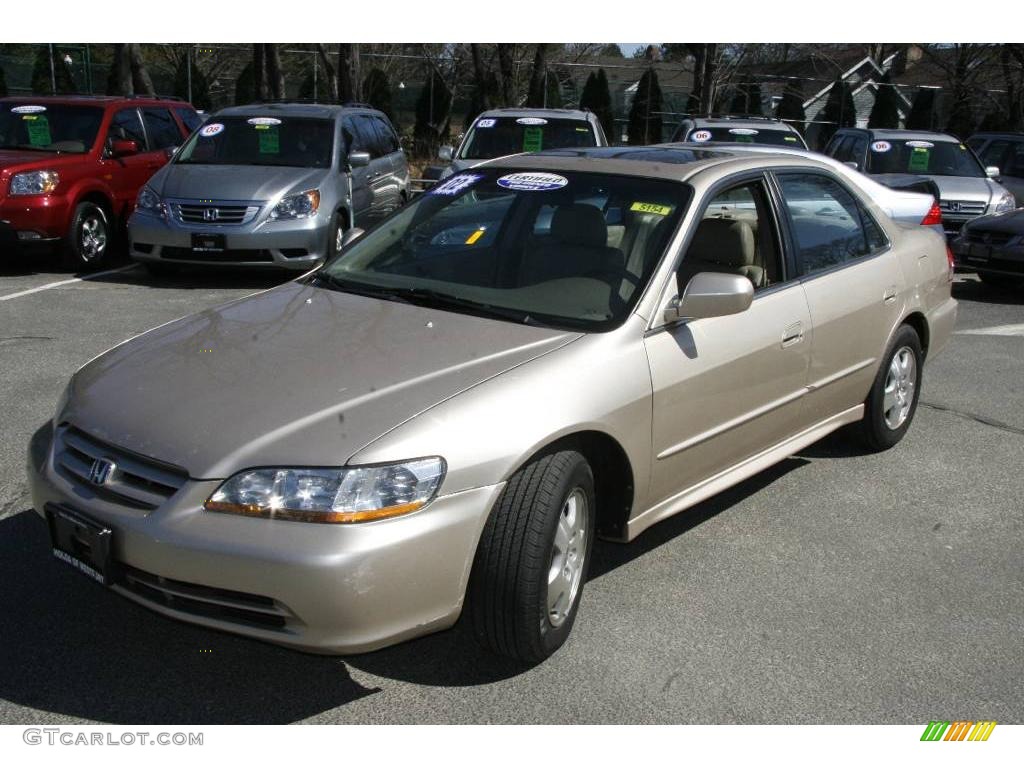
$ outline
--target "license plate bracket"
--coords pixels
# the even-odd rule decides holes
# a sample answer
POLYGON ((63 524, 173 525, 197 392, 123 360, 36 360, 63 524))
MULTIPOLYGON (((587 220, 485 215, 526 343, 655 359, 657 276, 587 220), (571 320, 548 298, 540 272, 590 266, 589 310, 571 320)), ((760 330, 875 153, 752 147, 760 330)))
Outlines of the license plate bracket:
POLYGON ((192 250, 199 252, 222 252, 226 250, 226 238, 224 234, 218 234, 192 233, 191 238, 192 250))
POLYGON ((78 512, 58 505, 48 505, 45 510, 50 534, 52 552, 55 557, 73 567, 94 580, 104 585, 109 585, 112 581, 112 565, 111 548, 113 532, 109 527, 78 512))

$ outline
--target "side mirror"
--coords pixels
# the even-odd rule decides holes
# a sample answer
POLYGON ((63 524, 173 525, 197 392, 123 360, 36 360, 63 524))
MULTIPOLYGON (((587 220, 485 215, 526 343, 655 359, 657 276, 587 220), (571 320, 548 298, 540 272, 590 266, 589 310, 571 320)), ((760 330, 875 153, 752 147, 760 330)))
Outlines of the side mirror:
POLYGON ((112 139, 110 147, 110 154, 114 157, 123 157, 137 154, 139 151, 138 143, 136 141, 127 139, 112 139))
POLYGON ((715 317, 740 313, 749 309, 753 296, 753 284, 745 276, 715 272, 702 272, 693 276, 683 291, 681 299, 675 300, 666 308, 663 315, 665 322, 674 322, 681 319, 697 319, 715 317))
POLYGON ((438 158, 444 162, 450 162, 453 160, 454 150, 452 146, 448 145, 442 145, 438 151, 438 158))
POLYGON ((355 151, 348 154, 348 164, 350 168, 356 168, 369 166, 370 160, 370 156, 368 152, 362 151, 355 151))
POLYGON ((175 146, 165 148, 165 153, 168 160, 171 160, 177 153, 180 148, 181 147, 175 146))
POLYGON ((989 166, 985 168, 986 175, 990 178, 997 178, 1001 175, 1001 171, 999 167, 995 166, 989 166))
POLYGON ((343 235, 341 243, 341 248, 343 249, 366 233, 364 229, 354 227, 347 230, 343 235))
POLYGON ((855 161, 845 161, 844 164, 849 167, 854 169, 855 170, 859 170, 859 164, 855 161))

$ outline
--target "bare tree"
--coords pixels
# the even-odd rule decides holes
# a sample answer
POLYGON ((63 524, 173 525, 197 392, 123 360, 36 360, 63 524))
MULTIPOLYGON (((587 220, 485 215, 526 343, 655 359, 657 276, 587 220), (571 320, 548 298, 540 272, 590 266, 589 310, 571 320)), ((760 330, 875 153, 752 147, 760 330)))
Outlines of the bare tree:
POLYGON ((285 81, 280 58, 279 45, 272 43, 264 44, 267 88, 269 97, 276 100, 285 99, 285 81))
POLYGON ((108 81, 108 94, 123 96, 133 92, 130 62, 129 44, 123 43, 117 43, 112 45, 112 60, 110 73, 108 81))
POLYGON ((502 106, 515 106, 515 44, 499 43, 497 47, 499 92, 502 106))
POLYGON ((256 42, 253 46, 253 92, 254 96, 257 101, 266 101, 268 93, 266 79, 266 73, 264 51, 264 45, 256 42))
POLYGON ((350 43, 338 45, 338 94, 341 102, 359 102, 361 89, 360 74, 359 44, 350 43))
POLYGON ((331 61, 325 45, 319 42, 316 46, 320 60, 325 72, 325 80, 327 84, 329 101, 334 103, 338 102, 338 82, 335 68, 331 61))
POLYGON ((527 94, 527 106, 538 107, 544 106, 545 101, 547 62, 549 44, 537 43, 527 94))

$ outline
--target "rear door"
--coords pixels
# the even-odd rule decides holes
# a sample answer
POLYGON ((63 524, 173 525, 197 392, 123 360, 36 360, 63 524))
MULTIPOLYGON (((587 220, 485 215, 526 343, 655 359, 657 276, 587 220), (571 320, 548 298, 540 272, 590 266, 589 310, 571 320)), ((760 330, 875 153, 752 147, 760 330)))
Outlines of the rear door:
POLYGON ((837 178, 823 171, 779 171, 775 175, 794 247, 796 266, 807 298, 813 329, 810 370, 802 420, 816 423, 865 401, 890 333, 900 318, 905 301, 903 276, 888 238, 862 202, 837 178))
POLYGON ((401 148, 399 140, 391 125, 379 115, 372 115, 367 117, 377 135, 377 142, 383 161, 381 169, 383 175, 378 186, 382 199, 382 205, 386 215, 401 207, 402 201, 402 194, 407 176, 407 167, 404 153, 401 148))

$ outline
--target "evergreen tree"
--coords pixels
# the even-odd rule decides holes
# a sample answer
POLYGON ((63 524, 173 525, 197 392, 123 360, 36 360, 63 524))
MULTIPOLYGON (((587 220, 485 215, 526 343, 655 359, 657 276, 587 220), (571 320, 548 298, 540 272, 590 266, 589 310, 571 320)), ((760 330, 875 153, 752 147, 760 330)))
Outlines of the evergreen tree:
POLYGON ((749 115, 756 116, 763 115, 761 87, 758 81, 740 84, 733 90, 732 99, 728 110, 730 114, 739 115, 749 115))
POLYGON ((804 96, 798 81, 788 81, 784 89, 781 100, 776 111, 776 118, 784 121, 802 133, 805 129, 806 114, 803 106, 804 96))
POLYGON ((253 64, 251 59, 240 72, 236 78, 235 87, 234 100, 236 105, 247 104, 251 103, 255 101, 255 81, 253 64))
POLYGON ((963 141, 974 132, 976 121, 971 102, 967 99, 961 98, 954 98, 951 110, 944 130, 963 141))
POLYGON ((390 81, 388 75, 381 69, 374 67, 369 70, 362 84, 362 96, 365 101, 388 116, 389 120, 394 121, 394 114, 390 81))
POLYGON ((890 73, 886 72, 877 82, 875 101, 868 122, 868 128, 883 128, 894 129, 899 128, 899 112, 898 105, 899 99, 896 89, 892 86, 890 73))
POLYGON ((417 157, 432 157, 436 155, 438 148, 447 138, 449 130, 449 121, 452 102, 452 95, 446 83, 436 70, 431 69, 428 79, 423 85, 415 104, 414 149, 417 157))
POLYGON ((934 126, 935 96, 936 90, 929 88, 919 88, 913 100, 910 112, 906 122, 906 128, 914 130, 932 130, 934 126))
POLYGON ((658 143, 662 140, 662 95, 656 72, 652 67, 647 69, 641 77, 630 110, 628 120, 628 144, 633 145, 642 145, 658 143))
POLYGON ((580 98, 580 108, 590 110, 598 119, 606 136, 611 143, 615 140, 615 133, 614 116, 609 86, 606 74, 603 68, 589 75, 580 98))
MULTIPOLYGON (((31 78, 32 93, 41 95, 53 93, 53 79, 51 73, 50 48, 48 44, 41 44, 36 47, 36 53, 31 78)), ((53 53, 53 69, 52 73, 56 81, 56 93, 61 94, 75 93, 77 91, 71 71, 55 46, 53 53)))
POLYGON ((819 149, 823 148, 840 127, 853 127, 856 123, 856 112, 850 88, 841 78, 837 78, 830 89, 826 103, 816 119, 820 122, 817 133, 817 142, 819 149))
POLYGON ((7 96, 8 92, 5 73, 3 68, 4 67, 0 66, 0 97, 7 96))
POLYGON ((548 70, 547 77, 545 104, 546 108, 551 108, 553 109, 562 108, 564 105, 560 80, 555 72, 548 70))
MULTIPOLYGON (((211 110, 212 103, 209 91, 208 79, 194 63, 191 68, 191 104, 199 110, 211 110)), ((189 75, 187 58, 182 58, 175 72, 174 89, 174 95, 187 100, 189 96, 189 75)))
POLYGON ((979 131, 1010 131, 1012 128, 1005 112, 999 109, 996 109, 985 116, 978 127, 979 131))
POLYGON ((314 74, 312 69, 309 69, 306 75, 301 82, 297 96, 298 99, 312 101, 316 96, 315 91, 320 89, 314 87, 314 74))
POLYGON ((472 89, 463 122, 464 129, 468 129, 477 116, 486 110, 488 105, 496 102, 499 94, 499 87, 497 77, 494 71, 489 71, 485 75, 483 85, 477 84, 472 89))

